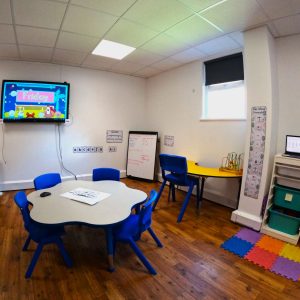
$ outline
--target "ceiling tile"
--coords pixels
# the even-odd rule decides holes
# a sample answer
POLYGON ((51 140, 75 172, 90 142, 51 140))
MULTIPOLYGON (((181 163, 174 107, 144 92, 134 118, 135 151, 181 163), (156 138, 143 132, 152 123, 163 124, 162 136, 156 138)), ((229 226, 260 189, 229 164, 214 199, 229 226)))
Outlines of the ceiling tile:
POLYGON ((0 43, 16 43, 15 36, 14 32, 13 27, 12 25, 0 24, 0 43))
POLYGON ((123 59, 126 61, 143 65, 146 65, 151 64, 160 60, 164 59, 165 57, 148 51, 141 49, 137 49, 123 59))
POLYGON ((172 59, 173 59, 182 63, 186 63, 203 58, 204 56, 205 58, 205 54, 194 48, 191 48, 179 53, 170 57, 172 59))
POLYGON ((264 14, 255 0, 228 0, 213 8, 201 13, 201 15, 220 28, 226 33, 228 32, 243 30, 249 27, 262 23, 267 20, 266 14, 264 14))
POLYGON ((89 8, 95 10, 101 11, 112 14, 113 15, 120 16, 137 0, 85 0, 72 0, 71 3, 77 5, 89 8))
POLYGON ((54 48, 39 47, 23 46, 19 46, 20 51, 20 55, 22 59, 27 59, 36 61, 40 61, 44 62, 46 61, 50 61, 52 55, 53 49, 54 48))
POLYGON ((19 55, 18 54, 17 46, 16 45, 8 44, 0 44, 0 57, 3 58, 14 59, 18 59, 19 55))
POLYGON ((55 42, 57 37, 58 31, 54 30, 38 28, 34 27, 20 26, 16 26, 16 30, 18 42, 20 44, 36 46, 51 47, 55 46, 55 42))
POLYGON ((84 61, 82 64, 82 66, 84 66, 97 69, 106 70, 110 68, 113 65, 119 62, 117 60, 105 57, 93 55, 89 55, 84 61))
POLYGON ((297 15, 283 18, 275 20, 272 22, 280 36, 290 35, 295 34, 299 34, 300 32, 300 14, 297 15))
POLYGON ((150 67, 146 67, 142 69, 132 74, 132 75, 139 76, 143 77, 148 78, 157 74, 161 73, 162 71, 156 68, 150 67))
POLYGON ((117 17, 104 13, 89 9, 75 6, 70 6, 67 12, 66 16, 64 20, 62 30, 92 36, 98 37, 102 37, 107 30, 117 21, 117 17))
POLYGON ((213 55, 219 53, 227 52, 231 50, 240 48, 240 45, 235 42, 234 40, 227 36, 224 36, 220 37, 199 45, 196 48, 202 52, 207 54, 208 55, 213 55))
POLYGON ((156 53, 163 56, 170 56, 187 49, 189 46, 182 42, 177 41, 174 37, 169 36, 165 34, 160 34, 160 35, 156 37, 139 48, 141 48, 141 49, 156 53))
POLYGON ((202 10, 206 9, 211 6, 216 4, 217 3, 223 1, 221 0, 200 0, 202 1, 196 0, 178 0, 183 3, 187 6, 189 7, 194 11, 198 12, 202 10))
POLYGON ((158 32, 142 26, 141 25, 124 19, 120 19, 113 27, 105 36, 105 39, 125 44, 133 47, 137 47, 143 44, 150 39, 159 34, 158 32))
POLYGON ((300 13, 300 1, 298 0, 257 0, 258 2, 263 8, 268 16, 272 19, 284 17, 289 15, 293 15, 299 13, 300 13))
POLYGON ((12 24, 12 18, 11 13, 10 0, 1 0, 0 3, 0 23, 12 24))
POLYGON ((90 52, 95 48, 99 41, 99 39, 97 38, 80 35, 72 33, 65 32, 61 32, 58 39, 56 47, 62 49, 77 51, 84 52, 90 52))
POLYGON ((117 72, 120 73, 131 74, 143 68, 145 66, 140 64, 136 64, 126 61, 123 60, 118 63, 113 65, 109 68, 109 71, 117 72))
POLYGON ((153 64, 150 66, 159 69, 163 71, 171 69, 179 66, 181 63, 173 59, 169 58, 163 60, 153 64))
POLYGON ((72 51, 64 50, 60 49, 56 49, 54 53, 53 59, 52 61, 56 63, 69 64, 76 65, 80 65, 87 55, 87 53, 72 51))
POLYGON ((123 16, 125 18, 139 23, 159 31, 162 31, 173 25, 178 22, 192 15, 192 11, 180 2, 172 0, 165 0, 161 1, 153 0, 140 0, 135 3, 123 16))
POLYGON ((66 9, 66 4, 58 2, 51 1, 29 0, 15 0, 14 5, 15 23, 18 25, 26 25, 36 27, 41 27, 53 29, 59 29, 66 9))
POLYGON ((176 25, 170 29, 165 32, 167 34, 174 37, 178 40, 190 45, 195 45, 217 36, 222 35, 223 33, 198 16, 192 16, 186 20, 176 25))
POLYGON ((244 36, 242 32, 238 31, 236 32, 230 33, 228 36, 231 38, 241 46, 245 45, 244 44, 244 36))

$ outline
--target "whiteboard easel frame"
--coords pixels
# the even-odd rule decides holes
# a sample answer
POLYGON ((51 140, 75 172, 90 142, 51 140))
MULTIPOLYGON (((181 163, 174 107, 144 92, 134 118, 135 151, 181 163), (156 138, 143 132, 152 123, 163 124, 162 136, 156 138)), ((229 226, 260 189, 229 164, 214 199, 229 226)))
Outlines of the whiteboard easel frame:
POLYGON ((129 131, 128 136, 127 156, 126 163, 126 172, 127 174, 128 164, 129 144, 130 136, 132 134, 151 135, 155 135, 156 137, 156 142, 155 151, 154 156, 155 154, 154 163, 153 174, 153 178, 152 180, 140 177, 136 177, 131 175, 127 175, 128 178, 139 179, 149 182, 154 182, 155 180, 156 161, 157 148, 158 142, 158 132, 150 131, 129 131))

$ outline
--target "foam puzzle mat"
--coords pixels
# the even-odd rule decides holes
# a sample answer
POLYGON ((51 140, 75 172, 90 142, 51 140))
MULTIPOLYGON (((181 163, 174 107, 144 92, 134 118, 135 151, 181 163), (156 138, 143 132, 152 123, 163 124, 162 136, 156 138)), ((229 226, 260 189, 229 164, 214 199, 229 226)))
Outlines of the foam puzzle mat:
POLYGON ((265 269, 294 281, 300 281, 300 247, 295 246, 290 244, 262 234, 247 228, 243 228, 236 234, 224 242, 220 247, 265 269))

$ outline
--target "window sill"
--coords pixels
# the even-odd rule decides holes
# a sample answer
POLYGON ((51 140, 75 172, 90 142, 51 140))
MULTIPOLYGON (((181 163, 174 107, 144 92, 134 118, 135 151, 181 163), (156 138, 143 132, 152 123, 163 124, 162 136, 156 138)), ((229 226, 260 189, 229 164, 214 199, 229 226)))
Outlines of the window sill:
POLYGON ((219 118, 212 119, 204 118, 200 118, 200 121, 205 121, 203 122, 209 121, 207 122, 214 121, 247 121, 247 119, 241 119, 243 118, 239 119, 220 119, 222 118, 218 119, 219 118))

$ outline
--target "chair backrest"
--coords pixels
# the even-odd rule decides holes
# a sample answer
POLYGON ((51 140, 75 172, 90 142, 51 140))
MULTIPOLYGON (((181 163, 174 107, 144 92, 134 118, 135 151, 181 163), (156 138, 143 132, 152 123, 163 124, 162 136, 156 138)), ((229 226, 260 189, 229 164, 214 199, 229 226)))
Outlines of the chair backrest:
POLYGON ((110 180, 116 181, 120 181, 120 171, 116 169, 112 168, 96 168, 94 169, 93 170, 93 181, 110 180))
POLYGON ((61 177, 59 173, 48 173, 39 176, 34 179, 34 186, 36 190, 39 190, 49 188, 54 186, 62 182, 61 177))
POLYGON ((27 197, 24 191, 18 191, 14 197, 14 200, 18 207, 19 207, 22 214, 25 228, 26 228, 28 232, 30 228, 31 219, 29 213, 29 203, 27 199, 27 197))
POLYGON ((187 173, 187 162, 186 157, 175 155, 165 154, 161 154, 159 155, 160 161, 160 167, 161 165, 163 179, 165 179, 165 172, 167 171, 175 174, 182 175, 183 180, 187 173))
POLYGON ((155 202, 157 200, 158 194, 155 190, 152 190, 148 199, 143 205, 139 214, 139 232, 141 233, 148 229, 151 225, 152 219, 152 206, 155 202))

